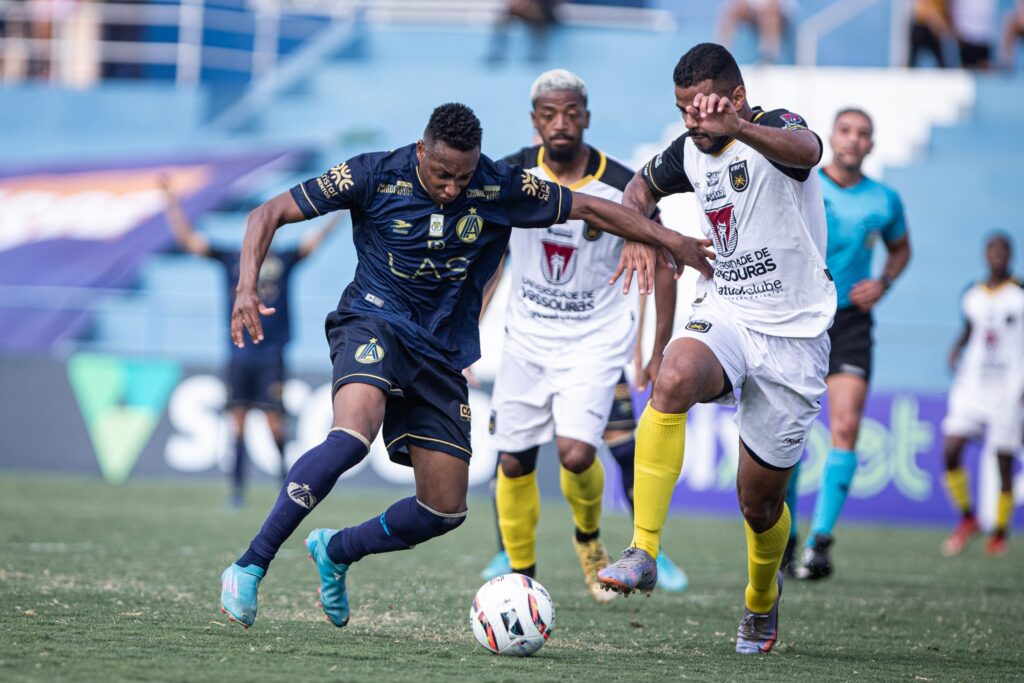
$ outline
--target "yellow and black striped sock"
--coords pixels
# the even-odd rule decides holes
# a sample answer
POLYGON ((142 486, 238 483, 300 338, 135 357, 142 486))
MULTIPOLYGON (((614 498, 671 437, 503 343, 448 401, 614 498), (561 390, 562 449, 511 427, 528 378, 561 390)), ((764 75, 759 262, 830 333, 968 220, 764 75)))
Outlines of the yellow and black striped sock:
POLYGON ((1012 516, 1014 505, 1013 491, 1001 491, 998 498, 995 526, 998 534, 1005 536, 1008 532, 1012 516))
POLYGON ((968 474, 963 468, 948 469, 945 474, 945 483, 948 495, 963 515, 967 516, 973 514, 973 508, 969 488, 968 474))

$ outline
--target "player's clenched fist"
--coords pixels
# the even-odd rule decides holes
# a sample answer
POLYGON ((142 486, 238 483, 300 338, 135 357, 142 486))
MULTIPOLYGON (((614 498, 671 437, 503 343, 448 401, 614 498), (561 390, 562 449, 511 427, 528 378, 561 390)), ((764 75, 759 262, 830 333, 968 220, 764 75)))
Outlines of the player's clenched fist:
POLYGON ((692 105, 686 107, 686 113, 698 122, 699 127, 703 132, 716 136, 735 136, 740 127, 741 123, 739 116, 730 98, 713 93, 709 94, 697 93, 694 97, 692 105))

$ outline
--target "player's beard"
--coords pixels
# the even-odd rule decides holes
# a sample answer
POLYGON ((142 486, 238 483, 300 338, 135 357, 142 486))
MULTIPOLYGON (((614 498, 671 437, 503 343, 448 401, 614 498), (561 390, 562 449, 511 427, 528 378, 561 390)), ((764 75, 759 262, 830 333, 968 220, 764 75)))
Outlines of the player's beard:
POLYGON ((715 154, 719 152, 730 142, 731 138, 727 136, 718 136, 710 138, 712 139, 711 145, 707 148, 702 148, 698 147, 699 151, 706 154, 715 154))
POLYGON ((545 155, 552 161, 559 163, 571 162, 579 152, 582 145, 578 144, 570 147, 558 148, 551 146, 545 146, 545 155))

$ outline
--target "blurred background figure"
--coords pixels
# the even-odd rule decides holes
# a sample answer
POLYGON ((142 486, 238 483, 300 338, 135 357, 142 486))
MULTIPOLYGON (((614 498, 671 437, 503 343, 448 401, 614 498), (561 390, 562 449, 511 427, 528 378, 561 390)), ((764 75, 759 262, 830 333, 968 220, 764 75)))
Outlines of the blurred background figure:
POLYGON ((951 0, 951 18, 953 30, 958 46, 961 68, 985 70, 990 69, 992 49, 995 38, 995 28, 998 0, 951 0))
POLYGON ((945 438, 946 489, 961 518, 952 535, 945 540, 941 549, 946 556, 959 555, 982 530, 976 518, 966 470, 962 466, 962 454, 967 441, 986 437, 993 444, 998 460, 1000 485, 994 530, 984 549, 989 556, 1003 556, 1007 550, 1007 538, 1013 510, 1013 462, 1016 451, 1020 448, 1024 423, 1024 286, 1011 276, 1012 243, 1009 234, 998 232, 988 238, 985 249, 988 272, 986 279, 968 286, 960 301, 965 328, 950 353, 949 363, 955 374, 946 417, 942 425, 945 438))
POLYGON ((909 37, 910 49, 908 66, 913 67, 920 66, 919 59, 926 53, 932 56, 938 67, 944 68, 948 65, 944 54, 943 41, 952 34, 946 0, 914 0, 909 37))
MULTIPOLYGON (((264 303, 276 312, 263 318, 264 341, 256 345, 249 338, 243 349, 233 346, 225 329, 224 338, 230 349, 226 379, 228 394, 226 407, 231 416, 234 429, 234 463, 231 473, 231 507, 241 507, 243 503, 248 455, 245 443, 246 417, 251 409, 261 410, 264 414, 281 458, 280 476, 283 480, 289 469, 285 459, 286 415, 283 404, 283 388, 287 376, 284 358, 285 348, 291 337, 289 286, 294 267, 302 260, 314 252, 338 223, 337 215, 322 229, 312 232, 297 248, 273 250, 263 263, 259 278, 259 293, 264 303)), ((177 196, 167 179, 163 177, 161 185, 167 204, 167 218, 177 242, 186 252, 216 260, 224 267, 227 287, 227 311, 231 311, 240 268, 241 254, 237 249, 226 250, 212 246, 206 236, 196 231, 182 209, 177 196)))
POLYGON ((562 0, 507 0, 507 7, 495 26, 487 61, 492 64, 499 64, 506 58, 511 24, 516 20, 521 21, 528 27, 531 39, 529 60, 533 62, 543 62, 547 57, 549 34, 557 22, 556 8, 562 0))
POLYGON ((1013 8, 1007 15, 1003 23, 1000 50, 1000 58, 1003 65, 1008 68, 1013 68, 1015 63, 1016 46, 1024 36, 1024 0, 1018 0, 1013 8))
POLYGON ((720 42, 731 49, 737 25, 746 24, 754 28, 758 35, 759 43, 759 62, 766 64, 775 64, 779 62, 782 48, 783 35, 788 26, 790 17, 796 8, 795 0, 731 0, 726 7, 719 30, 720 42))

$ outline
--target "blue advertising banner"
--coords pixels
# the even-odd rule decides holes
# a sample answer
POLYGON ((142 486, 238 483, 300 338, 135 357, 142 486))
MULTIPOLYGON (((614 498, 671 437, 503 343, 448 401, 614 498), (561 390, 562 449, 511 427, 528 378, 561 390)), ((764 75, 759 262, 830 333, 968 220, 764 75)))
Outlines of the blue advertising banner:
POLYGON ((159 182, 165 177, 180 196, 184 211, 193 218, 222 203, 240 178, 269 163, 293 163, 295 155, 281 151, 224 155, 205 154, 143 161, 0 169, 0 289, 3 293, 0 309, 0 350, 40 352, 79 332, 89 320, 90 301, 82 295, 82 288, 117 288, 131 285, 140 264, 153 251, 166 246, 172 238, 164 220, 164 201, 159 182))

